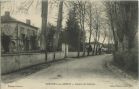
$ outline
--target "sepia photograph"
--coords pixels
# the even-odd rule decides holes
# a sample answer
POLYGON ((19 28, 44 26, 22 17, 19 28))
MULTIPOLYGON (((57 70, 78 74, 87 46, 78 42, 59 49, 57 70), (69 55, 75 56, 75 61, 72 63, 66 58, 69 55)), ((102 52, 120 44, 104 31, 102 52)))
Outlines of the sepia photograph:
POLYGON ((139 89, 138 74, 138 34, 138 0, 0 0, 0 42, 1 40, 0 51, 1 56, 0 59, 0 79, 1 77, 0 85, 0 89, 139 89))

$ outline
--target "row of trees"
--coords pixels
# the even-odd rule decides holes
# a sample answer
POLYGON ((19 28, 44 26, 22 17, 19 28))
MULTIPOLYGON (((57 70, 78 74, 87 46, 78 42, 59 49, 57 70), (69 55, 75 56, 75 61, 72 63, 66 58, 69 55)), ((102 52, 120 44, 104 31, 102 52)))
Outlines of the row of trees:
MULTIPOLYGON (((86 50, 85 47, 86 34, 88 30, 89 32, 89 45, 91 45, 91 41, 94 41, 94 47, 93 45, 92 55, 94 55, 98 53, 98 48, 102 48, 102 46, 100 47, 97 42, 101 42, 103 45, 106 40, 110 43, 114 42, 114 55, 119 52, 132 51, 135 45, 136 44, 134 40, 137 34, 137 26, 138 26, 137 22, 138 10, 137 12, 138 6, 138 5, 136 1, 106 1, 100 4, 100 2, 79 1, 72 1, 68 2, 64 1, 56 1, 58 4, 59 10, 58 8, 57 24, 56 31, 54 37, 54 46, 53 48, 54 52, 55 52, 57 47, 58 47, 59 35, 61 34, 62 26, 63 12, 63 7, 64 5, 68 7, 69 8, 69 12, 68 17, 66 29, 68 31, 65 31, 66 35, 64 38, 66 38, 66 43, 70 44, 74 48, 79 51, 78 52, 78 56, 80 55, 81 47, 84 53, 83 56, 84 56, 86 50)), ((44 38, 48 38, 47 35, 49 32, 47 28, 47 24, 48 6, 48 1, 42 1, 42 33, 44 37, 44 38)), ((41 43, 45 46, 40 47, 45 50, 46 48, 46 53, 47 55, 46 43, 41 43)), ((41 42, 46 42, 47 44, 47 39, 45 39, 41 42)), ((88 54, 89 56, 89 51, 88 54)), ((55 53, 54 54, 55 57, 55 53)))
MULTIPOLYGON (((102 44, 104 44, 106 37, 108 37, 110 33, 109 32, 107 21, 107 18, 101 14, 105 13, 104 12, 103 9, 103 7, 99 7, 97 6, 97 2, 78 1, 73 1, 75 2, 70 2, 72 8, 71 9, 69 13, 69 18, 67 24, 67 30, 72 31, 73 31, 72 36, 69 32, 69 35, 71 35, 70 38, 74 38, 74 42, 75 41, 77 41, 71 44, 76 44, 78 49, 78 56, 79 54, 80 49, 79 51, 79 49, 82 44, 82 47, 84 53, 83 56, 84 56, 86 48, 86 37, 87 29, 89 32, 89 46, 91 45, 91 41, 94 40, 94 46, 92 51, 92 55, 98 54, 98 49, 100 48, 101 50, 102 46, 100 47, 99 45, 101 44, 98 44, 100 40, 100 37, 103 37, 102 44), (76 36, 78 36, 78 40, 77 38, 76 36), (82 43, 81 45, 80 43, 81 41, 82 43), (79 29, 81 30, 78 30, 79 29)), ((90 52, 90 50, 89 49, 88 52, 88 56, 90 52)), ((73 39, 71 39, 72 40, 73 42, 73 39)), ((75 45, 74 47, 76 47, 75 45)))
MULTIPOLYGON (((73 44, 75 49, 78 50, 78 55, 81 50, 83 50, 84 53, 83 56, 85 55, 86 48, 86 35, 88 28, 89 30, 89 45, 90 45, 92 40, 94 40, 96 42, 94 47, 94 51, 92 51, 92 54, 97 54, 98 44, 97 44, 100 39, 100 35, 107 33, 103 27, 104 30, 100 30, 102 29, 103 19, 101 15, 102 14, 101 11, 100 7, 97 7, 96 2, 82 1, 67 1, 59 0, 61 1, 56 0, 52 1, 46 0, 39 1, 39 0, 37 2, 33 0, 29 0, 31 1, 24 1, 22 2, 20 7, 16 9, 21 10, 18 12, 28 12, 31 7, 34 3, 38 3, 36 5, 37 8, 38 4, 39 6, 41 1, 41 14, 42 19, 41 34, 41 50, 45 51, 47 55, 47 43, 49 36, 48 36, 50 32, 49 33, 48 22, 48 10, 49 6, 53 6, 55 3, 58 8, 57 23, 57 25, 55 29, 56 31, 53 38, 54 40, 53 44, 54 48, 53 46, 54 53, 58 47, 59 36, 61 33, 62 29, 62 25, 63 13, 67 12, 62 10, 65 7, 72 10, 69 10, 68 18, 67 23, 67 27, 64 29, 69 29, 68 30, 69 35, 67 40, 72 41, 67 43, 72 44, 73 44), (74 39, 75 37, 74 42, 72 38, 72 40, 69 39, 71 39, 70 37, 74 38, 72 37, 75 36, 74 39), (72 21, 72 20, 76 19, 75 20, 75 22, 72 21), (74 29, 76 30, 72 32, 72 31, 74 29), (70 13, 72 13, 72 17, 71 15, 70 13), (75 23, 73 27, 73 23, 75 23), (72 29, 72 30, 69 30, 70 29, 72 29), (71 23, 70 21, 71 20, 71 23)), ((103 43, 105 41, 106 35, 104 35, 104 39, 103 43)))
MULTIPOLYGON (((42 25, 41 30, 41 50, 44 50, 46 54, 46 58, 47 58, 48 44, 47 44, 49 40, 48 38, 53 39, 53 45, 52 49, 54 52, 54 59, 55 57, 55 53, 57 50, 59 43, 61 34, 64 42, 69 44, 73 49, 78 51, 78 56, 80 55, 80 51, 83 51, 83 56, 85 55, 86 47, 86 41, 88 36, 88 43, 90 45, 93 40, 94 41, 94 45, 91 51, 93 56, 94 55, 98 54, 98 49, 99 49, 103 48, 98 43, 102 42, 102 46, 107 40, 108 44, 114 43, 114 55, 116 55, 116 53, 124 52, 124 53, 128 51, 133 53, 132 51, 135 47, 135 40, 137 33, 137 28, 138 24, 137 23, 138 17, 137 19, 138 13, 138 3, 135 1, 109 1, 99 2, 83 1, 79 0, 75 1, 67 1, 59 0, 61 1, 53 0, 55 1, 42 0, 41 3, 41 9, 42 25), (49 6, 55 4, 56 2, 58 9, 57 21, 56 25, 55 30, 54 32, 50 31, 51 28, 48 27, 48 10, 49 6), (68 8, 69 11, 68 16, 66 23, 66 27, 63 29, 62 25, 63 15, 66 11, 63 11, 64 7, 68 8), (62 32, 62 30, 66 30, 62 32), (52 35, 49 34, 54 34, 52 35), (87 34, 88 31, 88 35, 87 34)), ((90 50, 89 49, 88 52, 88 56, 90 52, 90 50)))
MULTIPOLYGON (((137 1, 106 1, 102 4, 106 7, 102 7, 106 9, 101 9, 101 7, 98 7, 96 6, 97 4, 93 2, 79 1, 75 2, 72 2, 73 8, 73 12, 75 7, 76 8, 75 11, 76 14, 72 13, 73 17, 72 20, 75 19, 75 21, 71 21, 71 22, 75 22, 73 26, 77 24, 77 23, 79 24, 75 27, 79 27, 80 30, 78 31, 79 37, 78 41, 81 41, 80 36, 84 38, 82 39, 83 47, 83 51, 84 53, 85 37, 84 33, 86 32, 86 29, 84 28, 88 27, 89 29, 89 44, 91 44, 91 39, 93 38, 95 43, 94 47, 92 51, 92 55, 94 55, 98 53, 98 50, 99 46, 96 42, 100 42, 100 36, 103 37, 102 43, 104 43, 107 38, 107 40, 109 44, 111 40, 112 41, 114 42, 114 48, 113 52, 114 56, 114 60, 115 64, 117 64, 129 70, 136 71, 137 73, 138 61, 137 63, 138 57, 138 49, 137 45, 138 39, 137 41, 138 25, 138 5, 137 1), (83 34, 81 35, 80 33, 82 30, 83 34)), ((78 47, 79 48, 80 47, 80 43, 76 43, 79 44, 78 47)), ((71 38, 74 36, 70 36, 71 38)), ((72 28, 71 24, 69 27, 71 26, 72 28)), ((102 47, 101 45, 100 49, 102 47)), ((70 20, 70 15, 69 18, 70 20)), ((89 51, 88 54, 89 56, 89 51)))
POLYGON ((136 1, 114 1, 110 2, 111 1, 105 3, 105 4, 107 12, 107 15, 109 19, 109 22, 113 35, 115 47, 114 56, 114 62, 121 66, 126 68, 127 69, 131 69, 129 70, 136 71, 137 73, 137 68, 138 68, 137 64, 138 56, 138 49, 137 45, 138 39, 137 41, 138 25, 138 2, 136 1))
POLYGON ((115 43, 115 49, 116 51, 120 50, 118 51, 131 50, 134 46, 134 41, 136 34, 138 30, 137 28, 138 24, 137 25, 138 21, 138 3, 135 1, 122 1, 118 2, 114 1, 116 2, 112 1, 114 2, 106 2, 107 12, 108 16, 110 21, 111 29, 112 30, 115 43), (124 43, 125 39, 127 42, 128 43, 124 43), (119 46, 121 48, 118 48, 118 44, 119 46))

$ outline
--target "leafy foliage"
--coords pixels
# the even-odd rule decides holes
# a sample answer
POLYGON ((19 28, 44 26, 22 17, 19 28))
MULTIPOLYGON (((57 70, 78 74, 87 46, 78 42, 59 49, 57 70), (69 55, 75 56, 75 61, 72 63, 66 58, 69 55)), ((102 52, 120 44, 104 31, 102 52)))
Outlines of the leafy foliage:
POLYGON ((108 1, 106 4, 107 12, 107 14, 109 18, 111 25, 111 26, 113 33, 115 44, 115 45, 118 44, 117 48, 114 49, 116 49, 114 55, 114 62, 118 65, 119 65, 123 68, 127 70, 129 70, 137 73, 138 69, 138 61, 137 63, 138 57, 138 49, 134 46, 136 45, 134 41, 136 41, 138 40, 135 40, 136 34, 138 31, 138 19, 138 2, 136 1, 111 1, 113 2, 108 1))
POLYGON ((82 33, 78 24, 78 22, 76 18, 76 15, 75 10, 73 7, 69 12, 69 17, 67 21, 67 26, 66 30, 67 28, 66 34, 67 32, 67 38, 68 42, 67 42, 73 49, 77 50, 79 43, 80 45, 82 40, 79 41, 78 37, 80 36, 78 35, 84 35, 80 33, 82 33))

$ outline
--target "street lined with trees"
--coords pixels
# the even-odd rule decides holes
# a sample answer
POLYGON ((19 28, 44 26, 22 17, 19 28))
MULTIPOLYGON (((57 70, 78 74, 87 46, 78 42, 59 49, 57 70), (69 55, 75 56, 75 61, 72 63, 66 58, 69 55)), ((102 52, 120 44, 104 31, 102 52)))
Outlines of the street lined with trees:
MULTIPOLYGON (((48 70, 46 69, 37 73, 29 78, 35 78, 39 75, 40 81, 45 81, 45 79, 40 78, 41 74, 44 77, 49 77, 49 79, 57 79, 65 77, 79 77, 78 74, 82 77, 84 77, 83 75, 91 76, 92 77, 96 76, 100 79, 96 79, 96 85, 101 81, 101 83, 111 84, 112 81, 118 81, 116 83, 117 85, 103 85, 109 88, 117 86, 119 82, 119 86, 126 86, 126 89, 133 87, 133 86, 127 83, 127 86, 125 82, 126 81, 120 82, 121 77, 118 77, 118 79, 115 79, 116 73, 113 77, 113 73, 107 70, 108 66, 112 65, 117 67, 128 74, 133 74, 138 75, 138 1, 92 1, 78 0, 74 1, 56 0, 27 0, 20 2, 20 5, 14 10, 14 5, 11 12, 15 12, 20 11, 20 13, 28 15, 28 14, 35 15, 28 12, 32 9, 37 11, 37 13, 40 13, 40 16, 35 18, 40 20, 41 22, 38 21, 36 25, 41 24, 40 28, 35 36, 32 36, 28 38, 32 45, 33 50, 24 51, 27 53, 31 52, 32 53, 37 51, 39 55, 38 58, 43 55, 42 59, 45 58, 45 64, 50 63, 57 62, 62 59, 66 61, 67 63, 60 63, 53 67, 48 70), (68 63, 66 59, 70 59, 69 57, 75 61, 70 61, 68 65, 68 63), (111 78, 105 78, 101 76, 105 76, 111 76, 111 78), (78 59, 80 60, 74 60, 74 58, 78 59), (105 53, 107 55, 101 55, 105 53), (106 81, 101 80, 106 79, 106 81)), ((3 47, 5 51, 2 55, 16 54, 14 53, 10 53, 9 50, 12 40, 10 39, 14 36, 2 33, 1 36, 2 47, 3 47)), ((32 34, 27 32, 20 36, 21 33, 17 31, 16 39, 23 41, 27 34, 32 34)), ((20 48, 20 41, 17 40, 17 44, 16 45, 18 50, 16 53, 21 56, 22 56, 20 48)), ((21 67, 21 64, 17 57, 15 62, 7 62, 10 63, 18 63, 17 66, 21 67)), ((4 9, 4 4, 8 3, 7 5, 12 2, 0 2, 1 5, 4 9)), ((36 63, 33 61, 28 61, 35 64, 39 63, 40 58, 36 63)), ((25 63, 23 66, 28 63, 25 59, 25 63)), ((33 19, 34 23, 36 21, 33 19)), ((26 25, 30 25, 35 26, 31 24, 26 25)), ((5 28, 11 29, 7 27, 5 28)), ((28 58, 32 57, 25 57, 28 58)))

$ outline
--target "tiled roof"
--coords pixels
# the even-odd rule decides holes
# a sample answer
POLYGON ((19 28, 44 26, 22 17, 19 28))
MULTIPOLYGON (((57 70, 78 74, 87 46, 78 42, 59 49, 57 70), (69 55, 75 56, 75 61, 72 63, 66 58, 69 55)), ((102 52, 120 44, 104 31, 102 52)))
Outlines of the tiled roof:
POLYGON ((14 18, 10 16, 4 15, 5 16, 1 16, 1 22, 4 23, 9 23, 14 22, 19 23, 32 27, 36 29, 39 29, 37 27, 30 25, 21 21, 17 20, 14 18))

